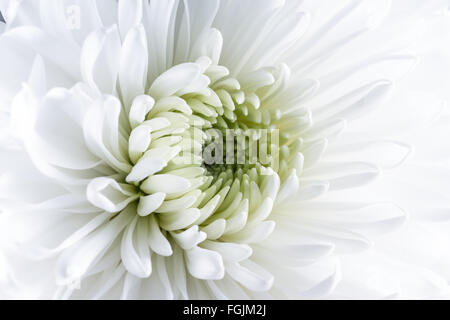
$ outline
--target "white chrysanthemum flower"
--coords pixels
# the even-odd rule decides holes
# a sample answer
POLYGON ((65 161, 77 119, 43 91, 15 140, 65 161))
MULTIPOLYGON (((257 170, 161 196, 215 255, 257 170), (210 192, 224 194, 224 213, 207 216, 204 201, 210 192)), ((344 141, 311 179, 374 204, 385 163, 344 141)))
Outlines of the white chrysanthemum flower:
MULTIPOLYGON (((446 293, 447 284, 437 275, 441 270, 409 272, 412 276, 429 272, 429 288, 404 276, 395 289, 388 286, 404 267, 398 262, 383 261, 389 249, 365 253, 369 257, 348 256, 370 248, 373 237, 396 229, 406 221, 407 211, 397 204, 412 194, 426 202, 418 189, 387 197, 406 189, 414 164, 393 171, 412 154, 412 145, 396 139, 395 129, 433 119, 440 107, 423 109, 415 93, 406 100, 399 94, 376 113, 371 112, 391 95, 394 85, 416 62, 416 56, 407 50, 445 1, 375 1, 187 0, 96 0, 15 1, 3 0, 0 5, 5 21, 0 38, 1 165, 0 170, 1 279, 2 294, 6 297, 32 298, 139 299, 312 298, 328 296, 334 292, 334 297, 385 297, 418 291, 426 295, 446 293), (206 161, 205 152, 221 133, 232 131, 249 143, 226 146, 223 154, 211 152, 215 162, 206 161), (266 158, 259 152, 251 154, 250 142, 258 142, 270 152, 266 158), (246 151, 245 161, 228 161, 228 155, 246 151), (384 171, 388 178, 364 188, 384 171)), ((436 205, 433 217, 447 217, 444 205, 436 205)), ((398 239, 383 238, 375 247, 394 245, 398 239)))

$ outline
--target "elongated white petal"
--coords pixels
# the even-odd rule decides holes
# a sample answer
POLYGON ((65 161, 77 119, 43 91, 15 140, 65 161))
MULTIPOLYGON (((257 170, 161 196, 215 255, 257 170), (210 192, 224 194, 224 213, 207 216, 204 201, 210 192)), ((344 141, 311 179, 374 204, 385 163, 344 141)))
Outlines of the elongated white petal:
POLYGON ((223 219, 219 219, 200 229, 204 232, 207 234, 207 238, 211 240, 215 240, 219 238, 224 234, 226 226, 226 221, 223 219))
POLYGON ((198 226, 193 226, 185 231, 178 233, 172 232, 171 234, 172 236, 181 248, 185 250, 191 249, 195 246, 202 242, 206 239, 206 235, 205 233, 198 230, 198 226))
POLYGON ((265 221, 258 224, 252 226, 248 226, 239 232, 234 234, 229 235, 224 238, 230 241, 241 243, 256 243, 261 241, 267 238, 273 231, 275 227, 275 223, 272 221, 265 221))
POLYGON ((161 214, 159 217, 161 226, 163 226, 165 230, 171 231, 183 229, 189 226, 195 222, 199 218, 200 214, 199 209, 195 208, 191 208, 187 209, 181 210, 180 211, 161 214))
POLYGON ((120 60, 120 39, 117 28, 114 26, 108 29, 100 29, 91 33, 84 42, 81 53, 81 73, 84 80, 90 86, 106 93, 114 93, 116 89, 116 84, 120 60))
POLYGON ((140 159, 133 167, 133 168, 129 174, 126 178, 127 183, 134 182, 139 182, 151 175, 162 170, 167 164, 166 161, 156 158, 145 157, 140 159))
POLYGON ((164 200, 166 195, 165 193, 159 192, 160 193, 155 193, 151 195, 145 196, 141 196, 139 200, 138 208, 137 209, 137 213, 141 216, 146 216, 152 213, 157 209, 160 207, 164 200))
POLYGON ((118 212, 122 210, 130 203, 135 200, 138 196, 133 189, 133 188, 128 185, 121 185, 111 178, 96 178, 89 183, 86 193, 88 200, 95 206, 109 212, 118 212))
POLYGON ((41 149, 41 153, 49 162, 64 168, 77 169, 86 169, 94 166, 99 163, 99 159, 87 149, 82 137, 82 130, 79 122, 83 115, 83 107, 75 95, 64 89, 55 89, 47 94, 39 112, 35 125, 35 131, 39 136, 39 145, 36 147, 41 149), (58 118, 60 121, 51 121, 53 116, 58 118))
POLYGON ((63 253, 63 254, 58 260, 56 274, 58 283, 65 285, 70 284, 77 280, 79 280, 92 264, 104 250, 110 246, 119 232, 129 223, 133 217, 133 210, 127 210, 104 226, 99 231, 94 233, 74 248, 63 253))
POLYGON ((224 268, 222 257, 216 252, 204 249, 197 247, 192 248, 192 249, 185 251, 186 262, 189 273, 193 276, 200 279, 211 280, 218 280, 224 277, 225 267, 224 268))
POLYGON ((165 256, 170 256, 173 252, 170 243, 162 233, 154 215, 149 215, 149 227, 150 225, 149 234, 149 242, 151 249, 160 255, 165 256))
POLYGON ((200 67, 196 64, 190 63, 186 63, 173 67, 164 73, 155 80, 149 90, 150 95, 157 100, 164 97, 168 97, 187 86, 200 75, 200 67))
POLYGON ((299 183, 297 175, 295 170, 293 170, 289 176, 281 186, 278 195, 277 200, 276 200, 278 204, 290 196, 296 193, 299 187, 299 183))
POLYGON ((244 267, 238 263, 227 264, 227 272, 230 276, 241 284, 245 287, 251 290, 258 291, 265 291, 269 289, 272 285, 274 280, 273 276, 260 266, 248 260, 244 267))
POLYGON ((145 192, 149 194, 158 192, 162 192, 168 194, 179 193, 187 190, 191 185, 190 181, 182 177, 177 176, 168 174, 157 174, 159 175, 154 175, 146 179, 141 185, 141 189, 145 191, 145 192))
POLYGON ((184 209, 190 208, 197 200, 201 193, 198 189, 197 192, 186 194, 188 195, 173 200, 169 200, 164 202, 158 209, 157 212, 162 213, 172 212, 177 211, 184 209))
POLYGON ((145 31, 141 24, 132 28, 126 35, 122 48, 120 65, 119 78, 121 91, 125 101, 126 107, 130 109, 132 101, 135 97, 144 93, 146 84, 148 61, 147 43, 145 37, 145 31))
POLYGON ((133 129, 145 121, 147 115, 153 107, 155 103, 154 99, 147 95, 142 95, 134 98, 130 111, 129 116, 130 124, 133 129))
POLYGON ((229 243, 220 242, 214 241, 206 241, 201 244, 203 248, 211 250, 216 251, 221 254, 224 260, 228 262, 239 262, 243 260, 247 259, 251 256, 253 252, 250 246, 241 244, 229 243))
POLYGON ((148 224, 144 223, 137 215, 126 229, 122 239, 121 248, 121 252, 122 262, 127 270, 128 271, 137 277, 142 278, 147 278, 152 273, 152 267, 149 247, 146 240, 148 239, 148 224), (137 243, 135 248, 134 241, 137 243))
POLYGON ((120 0, 118 3, 118 21, 121 35, 122 39, 125 39, 127 34, 130 29, 138 25, 141 21, 143 13, 143 5, 142 0, 133 1, 129 1, 120 0))

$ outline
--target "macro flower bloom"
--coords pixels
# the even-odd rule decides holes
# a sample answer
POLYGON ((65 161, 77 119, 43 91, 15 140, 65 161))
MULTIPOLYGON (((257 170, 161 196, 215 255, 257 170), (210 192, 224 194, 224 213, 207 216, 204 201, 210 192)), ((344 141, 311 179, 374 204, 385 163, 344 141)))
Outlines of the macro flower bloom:
MULTIPOLYGON (((397 136, 434 120, 443 110, 440 98, 433 100, 424 91, 422 101, 415 92, 393 88, 417 62, 417 56, 407 48, 417 43, 429 21, 443 20, 446 1, 384 1, 178 0, 16 1, 2 0, 0 10, 5 18, 0 37, 0 65, 1 155, 0 166, 1 292, 6 298, 149 299, 347 298, 434 295, 446 294, 447 282, 439 270, 409 269, 395 288, 391 280, 406 267, 376 257, 389 253, 374 243, 394 248, 396 230, 405 223, 411 210, 447 220, 448 200, 429 208, 425 194, 406 178, 423 175, 417 183, 435 183, 444 170, 434 170, 435 180, 415 163, 396 169, 412 157, 413 146, 397 136), (421 204, 408 209, 409 196, 414 195, 421 204), (395 238, 378 242, 378 236, 391 232, 395 238)), ((412 140, 426 147, 426 128, 412 140)))

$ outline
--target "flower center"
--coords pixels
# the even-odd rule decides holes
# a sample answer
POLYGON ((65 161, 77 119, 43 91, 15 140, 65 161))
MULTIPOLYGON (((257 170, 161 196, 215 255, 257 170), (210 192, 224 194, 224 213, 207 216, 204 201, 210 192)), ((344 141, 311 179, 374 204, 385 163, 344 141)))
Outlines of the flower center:
MULTIPOLYGON (((200 224, 231 216, 240 205, 246 211, 256 207, 262 199, 262 186, 268 175, 277 175, 282 181, 289 176, 301 140, 288 130, 295 118, 289 119, 282 118, 282 111, 277 104, 277 95, 286 75, 276 68, 262 69, 242 77, 240 81, 230 75, 225 67, 212 65, 207 59, 201 58, 197 63, 203 66, 203 72, 198 78, 199 87, 193 90, 181 89, 174 95, 155 100, 149 95, 140 96, 134 99, 130 111, 130 122, 133 128, 129 142, 129 154, 134 166, 126 181, 138 187, 141 195, 138 208, 139 214, 145 216, 155 211, 161 220, 173 220, 168 213, 193 208, 199 211, 191 223, 200 224), (201 82, 210 84, 201 88, 201 82), (280 129, 287 129, 281 134, 280 129)), ((181 227, 175 223, 163 223, 162 228, 172 231, 181 227)))
MULTIPOLYGON (((140 224, 148 225, 151 234, 150 245, 152 251, 163 256, 170 256, 175 245, 187 251, 198 246, 207 249, 208 240, 243 243, 254 240, 244 238, 254 233, 248 230, 257 226, 266 230, 257 234, 268 235, 275 225, 265 221, 270 214, 275 200, 284 181, 296 174, 296 169, 302 161, 300 150, 302 143, 300 136, 307 122, 303 113, 283 109, 285 84, 288 80, 289 70, 283 65, 276 68, 265 68, 234 78, 225 67, 212 64, 209 58, 201 58, 194 63, 183 64, 171 68, 155 80, 146 94, 135 97, 125 108, 130 126, 127 156, 132 167, 125 177, 115 179, 98 179, 90 185, 91 202, 95 205, 101 203, 105 210, 129 215, 136 212, 140 224), (103 201, 97 199, 111 199, 110 203, 103 201)), ((205 275, 194 275, 201 278, 205 275)))

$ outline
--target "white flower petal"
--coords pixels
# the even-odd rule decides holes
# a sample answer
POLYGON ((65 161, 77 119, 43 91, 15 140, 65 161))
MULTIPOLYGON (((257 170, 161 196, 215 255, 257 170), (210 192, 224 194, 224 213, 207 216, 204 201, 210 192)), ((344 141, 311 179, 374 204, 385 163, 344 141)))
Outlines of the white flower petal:
POLYGON ((206 239, 206 234, 203 232, 199 231, 199 230, 198 226, 194 226, 180 233, 172 232, 171 231, 171 235, 178 244, 182 249, 187 250, 191 249, 195 246, 202 242, 206 239))
POLYGON ((337 267, 335 272, 327 278, 312 288, 302 293, 303 296, 308 298, 321 297, 328 295, 337 285, 340 280, 341 280, 341 276, 340 269, 337 267))
POLYGON ((43 148, 42 153, 47 158, 49 162, 60 167, 80 170, 91 168, 99 164, 100 160, 87 149, 83 140, 81 127, 79 121, 81 110, 83 109, 76 97, 66 90, 60 89, 55 89, 48 93, 38 113, 35 126, 35 131, 38 135, 39 148, 43 148), (51 121, 52 117, 57 117, 59 121, 51 121))
POLYGON ((218 252, 223 258, 227 262, 239 262, 248 259, 252 255, 253 251, 251 247, 247 245, 241 244, 229 243, 213 241, 206 241, 201 243, 201 247, 210 250, 218 252))
POLYGON ((222 257, 216 252, 204 249, 197 247, 192 248, 192 249, 185 251, 186 262, 189 273, 196 278, 200 279, 211 280, 218 280, 224 277, 225 268, 223 264, 222 257))
POLYGON ((154 99, 147 95, 141 95, 134 98, 130 111, 129 116, 130 124, 133 129, 145 121, 147 115, 153 107, 155 103, 154 99))
POLYGON ((144 93, 147 79, 148 58, 147 43, 145 35, 145 30, 141 25, 132 28, 127 34, 123 43, 122 48, 120 64, 119 79, 121 91, 124 98, 127 111, 131 106, 132 102, 135 97, 144 93))
POLYGON ((293 170, 289 176, 281 186, 276 201, 276 203, 280 203, 284 200, 285 200, 291 195, 296 193, 299 187, 299 183, 297 175, 295 170, 293 170))
POLYGON ((170 256, 173 252, 170 243, 162 233, 154 215, 149 215, 149 224, 150 228, 149 233, 149 243, 152 250, 156 253, 163 256, 170 256))
POLYGON ((163 203, 156 211, 156 212, 161 213, 165 213, 177 211, 184 209, 189 208, 195 203, 196 203, 197 199, 201 194, 201 190, 197 190, 193 192, 191 192, 182 197, 172 200, 168 200, 163 203))
POLYGON ((251 290, 259 292, 262 291, 266 291, 273 285, 274 277, 262 267, 254 263, 249 260, 240 263, 233 263, 227 264, 227 273, 234 279, 245 287, 251 290))
POLYGON ((145 196, 141 196, 139 200, 138 208, 137 209, 137 213, 141 216, 146 216, 152 213, 160 207, 164 200, 167 194, 160 192, 159 193, 155 193, 151 195, 145 196))
POLYGON ((127 270, 135 276, 139 278, 145 278, 149 277, 152 271, 152 267, 150 250, 147 242, 148 236, 148 225, 137 216, 136 216, 131 223, 126 229, 122 239, 121 248, 121 252, 122 262, 127 270))
POLYGON ((130 173, 126 178, 127 183, 139 182, 151 175, 162 170, 167 164, 164 160, 159 159, 155 158, 146 157, 140 159, 134 166, 130 173))
POLYGON ((81 53, 81 73, 85 82, 93 88, 98 88, 101 92, 110 93, 114 93, 116 89, 116 84, 120 60, 120 56, 119 56, 121 48, 120 38, 116 25, 106 30, 100 29, 91 33, 84 42, 81 53))
POLYGON ((116 237, 125 227, 129 223, 133 217, 133 210, 127 210, 114 219, 80 243, 74 248, 63 253, 58 259, 56 272, 57 282, 62 285, 70 284, 77 280, 79 280, 97 258, 103 253, 105 249, 109 247, 116 237))
POLYGON ((86 193, 88 200, 95 206, 109 212, 118 212, 124 209, 131 202, 138 198, 138 196, 131 186, 117 183, 116 180, 109 178, 103 177, 94 179, 88 185, 86 193))
POLYGON ((195 208, 190 208, 188 209, 180 210, 180 211, 161 214, 159 216, 160 225, 166 230, 171 231, 183 229, 189 226, 195 222, 199 218, 200 214, 199 209, 195 208))
POLYGON ((191 84, 193 80, 197 79, 200 75, 201 70, 197 64, 191 63, 184 63, 171 68, 165 72, 156 79, 151 86, 149 90, 149 94, 154 98, 158 100, 164 97, 168 97, 173 95, 178 91, 186 87, 191 84))
POLYGON ((299 194, 296 200, 310 200, 320 196, 324 194, 329 190, 330 184, 329 182, 325 181, 304 181, 300 186, 299 190, 299 194))
POLYGON ((118 21, 120 29, 120 32, 122 39, 125 39, 127 34, 130 29, 138 25, 141 21, 143 13, 143 7, 142 0, 131 1, 118 0, 118 21))
POLYGON ((45 58, 49 58, 53 63, 66 72, 74 79, 79 79, 80 72, 78 66, 80 52, 80 48, 64 39, 52 37, 40 29, 32 26, 23 26, 11 29, 3 34, 3 37, 9 37, 15 41, 24 45, 38 54, 45 58), (57 55, 53 54, 58 51, 57 55))
POLYGON ((275 223, 272 221, 265 221, 255 225, 248 226, 237 233, 229 235, 223 238, 231 242, 246 243, 257 243, 262 241, 268 237, 273 231, 275 227, 275 223))
POLYGON ((182 177, 177 176, 168 174, 157 174, 159 175, 154 175, 146 179, 141 185, 141 189, 147 193, 150 194, 158 192, 162 192, 167 194, 171 194, 178 193, 188 190, 190 188, 191 184, 189 180, 182 177))
POLYGON ((226 221, 223 219, 218 219, 206 226, 201 228, 201 231, 205 232, 207 235, 207 239, 212 240, 216 240, 222 236, 224 234, 226 226, 226 221))

